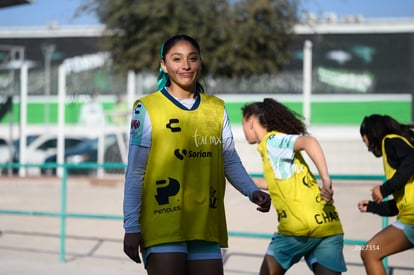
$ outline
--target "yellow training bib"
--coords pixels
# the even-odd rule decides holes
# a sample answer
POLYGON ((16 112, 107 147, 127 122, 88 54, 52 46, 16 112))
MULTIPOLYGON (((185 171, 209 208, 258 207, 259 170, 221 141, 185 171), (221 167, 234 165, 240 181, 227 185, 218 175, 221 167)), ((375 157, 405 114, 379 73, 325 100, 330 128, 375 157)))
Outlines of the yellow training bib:
POLYGON ((275 132, 269 132, 262 140, 258 147, 259 152, 261 153, 264 170, 264 174, 272 200, 273 205, 278 213, 279 224, 278 225, 278 233, 291 236, 324 237, 339 234, 344 234, 338 213, 333 204, 329 204, 321 198, 320 189, 316 180, 310 171, 300 152, 295 153, 294 161, 295 171, 292 177, 285 179, 281 179, 275 178, 275 174, 269 159, 267 148, 267 141, 269 137, 279 133, 275 132))
MULTIPOLYGON (((409 224, 414 224, 414 176, 412 176, 406 184, 404 188, 393 193, 393 196, 396 202, 397 206, 399 210, 397 217, 399 219, 404 223, 409 224)), ((404 141, 409 146, 414 149, 414 148, 407 139, 401 136, 393 134, 385 136, 382 142, 383 162, 385 174, 387 180, 393 177, 397 169, 392 168, 388 163, 387 158, 385 151, 385 139, 390 138, 398 138, 404 141)))
POLYGON ((188 110, 182 109, 160 92, 156 92, 141 99, 138 104, 144 104, 150 118, 152 127, 152 139, 149 157, 145 174, 141 215, 140 219, 145 245, 150 246, 162 243, 196 240, 205 240, 219 243, 223 247, 227 247, 227 231, 224 207, 225 180, 222 150, 222 134, 224 111, 224 102, 216 97, 200 94, 201 99, 200 104, 195 110, 188 110))

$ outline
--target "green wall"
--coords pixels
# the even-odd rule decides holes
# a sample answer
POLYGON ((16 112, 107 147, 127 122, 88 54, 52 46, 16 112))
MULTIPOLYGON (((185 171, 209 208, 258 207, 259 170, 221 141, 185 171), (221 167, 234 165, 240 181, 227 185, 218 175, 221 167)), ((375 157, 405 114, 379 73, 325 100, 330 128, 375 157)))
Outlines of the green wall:
MULTIPOLYGON (((47 107, 45 103, 28 103, 27 110, 27 124, 41 124, 46 121, 46 117, 47 107)), ((65 115, 66 123, 71 124, 75 124, 78 122, 80 110, 83 103, 69 103, 65 105, 65 115)), ((53 124, 57 124, 57 103, 50 103, 48 107, 49 109, 49 123, 53 124)), ((13 106, 13 121, 19 121, 19 106, 16 102, 13 106)), ((114 105, 114 103, 103 103, 104 111, 110 111, 114 105)), ((0 124, 9 123, 9 117, 7 114, 0 123, 0 124)))
MULTIPOLYGON (((362 102, 315 102, 311 104, 311 125, 359 125, 364 116, 376 113, 389 115, 403 123, 411 122, 411 102, 403 101, 384 102, 372 101, 366 101, 362 102)), ((243 107, 245 103, 241 102, 233 102, 225 104, 232 124, 241 124, 241 107, 243 107)), ((302 103, 297 102, 285 102, 286 105, 297 113, 302 114, 302 103)))

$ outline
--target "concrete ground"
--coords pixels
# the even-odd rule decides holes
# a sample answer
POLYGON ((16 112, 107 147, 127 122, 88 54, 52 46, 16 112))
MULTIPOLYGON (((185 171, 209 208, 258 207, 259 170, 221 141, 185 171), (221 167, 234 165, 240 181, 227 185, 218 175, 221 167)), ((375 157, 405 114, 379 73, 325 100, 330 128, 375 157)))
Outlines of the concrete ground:
MULTIPOLYGON (((106 177, 102 179, 69 177, 67 187, 66 211, 72 213, 91 214, 104 216, 111 215, 113 219, 105 218, 101 219, 67 218, 63 226, 59 216, 48 216, 40 213, 57 214, 61 209, 61 182, 59 178, 31 177, 24 178, 0 176, 0 210, 23 210, 28 215, 8 214, 0 214, 0 275, 66 275, 73 274, 104 275, 114 274, 133 275, 146 274, 142 266, 132 262, 123 254, 122 247, 123 228, 122 221, 123 177, 106 177), (60 236, 63 227, 66 238, 62 243, 60 236), (61 261, 62 250, 64 247, 64 256, 61 261)), ((225 275, 257 274, 269 240, 268 236, 276 230, 277 218, 274 209, 269 213, 256 212, 254 205, 229 185, 226 194, 226 206, 229 234, 229 248, 225 250, 225 275), (250 232, 254 237, 243 237, 250 232)), ((364 147, 358 135, 358 129, 354 127, 342 128, 328 130, 323 128, 311 129, 311 133, 318 137, 323 148, 332 174, 345 174, 382 175, 381 159, 375 159, 364 147)), ((371 187, 381 182, 377 180, 371 181, 354 180, 352 181, 334 180, 335 204, 338 209, 344 228, 346 240, 367 240, 382 228, 382 218, 369 213, 361 214, 355 206, 360 199, 369 199, 371 187)), ((247 170, 251 173, 261 173, 261 162, 255 145, 248 145, 245 141, 240 127, 234 127, 236 147, 247 170)), ((414 274, 414 249, 388 258, 388 265, 394 270, 389 274, 403 275, 414 274)), ((360 245, 345 245, 344 253, 348 268, 347 274, 358 275, 365 274, 359 254, 360 245)), ((287 272, 288 275, 311 274, 303 260, 287 272)))
MULTIPOLYGON (((60 260, 62 244, 60 240, 62 225, 59 217, 40 216, 39 212, 59 212, 61 208, 61 191, 60 180, 56 178, 30 178, 0 177, 0 209, 32 211, 37 216, 2 214, 0 220, 0 275, 45 275, 88 274, 92 275, 121 274, 146 274, 142 266, 133 263, 122 253, 122 221, 118 219, 99 219, 67 218, 65 226, 66 236, 64 243, 64 261, 60 260)), ((258 213, 253 205, 229 184, 226 195, 226 205, 230 235, 229 247, 226 251, 225 275, 257 274, 269 240, 267 236, 275 230, 277 224, 274 209, 269 213, 258 213), (256 234, 253 238, 233 236, 240 232, 256 234)), ((123 183, 121 178, 100 180, 83 178, 69 178, 67 189, 67 212, 120 216, 122 212, 123 183)), ((366 240, 381 228, 381 218, 371 214, 360 214, 355 206, 358 200, 369 197, 369 190, 375 182, 361 182, 337 181, 335 185, 335 202, 344 226, 345 238, 351 240, 366 240)), ((411 250, 389 258, 388 262, 391 267, 398 267, 393 274, 414 274, 413 254, 411 250)), ((345 245, 344 253, 348 266, 348 274, 358 275, 365 274, 359 255, 359 245, 345 245)), ((304 262, 300 262, 286 273, 290 275, 311 274, 304 262)))

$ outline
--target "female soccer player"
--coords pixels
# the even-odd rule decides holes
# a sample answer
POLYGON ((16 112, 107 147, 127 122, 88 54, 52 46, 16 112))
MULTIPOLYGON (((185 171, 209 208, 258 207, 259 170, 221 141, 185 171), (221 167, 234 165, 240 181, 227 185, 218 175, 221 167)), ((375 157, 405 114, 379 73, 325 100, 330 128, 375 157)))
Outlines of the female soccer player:
POLYGON ((358 207, 361 212, 371 212, 383 216, 397 216, 396 222, 377 233, 361 250, 361 255, 368 275, 381 275, 386 274, 385 268, 382 262, 383 258, 393 254, 407 250, 413 247, 414 243, 414 133, 413 131, 414 125, 404 124, 400 123, 390 116, 374 114, 364 118, 360 127, 360 132, 362 139, 369 151, 373 153, 375 157, 382 157, 386 180, 382 185, 375 186, 372 190, 372 201, 363 200, 358 203, 358 207), (392 194, 394 199, 384 201, 382 200, 392 194))
POLYGON ((161 69, 159 79, 159 90, 137 100, 134 104, 131 127, 129 155, 124 194, 124 251, 134 261, 140 263, 139 249, 141 251, 145 266, 149 275, 223 275, 221 247, 227 247, 227 231, 224 206, 225 177, 243 194, 249 197, 251 201, 259 205, 258 210, 265 212, 269 210, 271 204, 269 195, 258 188, 245 170, 235 149, 229 121, 223 101, 216 97, 207 95, 198 81, 201 70, 201 56, 199 44, 192 38, 186 35, 177 35, 168 39, 161 48, 161 69))

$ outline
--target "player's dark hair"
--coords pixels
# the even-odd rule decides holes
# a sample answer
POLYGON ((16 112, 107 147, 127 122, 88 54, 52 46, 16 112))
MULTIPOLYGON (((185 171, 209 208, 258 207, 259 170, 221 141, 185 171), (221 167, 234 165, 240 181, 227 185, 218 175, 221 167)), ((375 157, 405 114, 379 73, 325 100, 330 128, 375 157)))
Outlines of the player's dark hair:
POLYGON ((308 135, 307 129, 305 124, 304 124, 302 116, 287 107, 281 103, 271 98, 266 98, 261 102, 256 102, 248 104, 242 107, 242 113, 243 117, 247 119, 252 115, 256 115, 258 118, 261 125, 267 129, 267 131, 276 131, 288 134, 297 134, 308 135))
POLYGON ((360 126, 360 132, 361 136, 366 135, 368 141, 368 145, 371 151, 379 153, 379 155, 382 155, 382 141, 385 136, 389 134, 396 134, 405 137, 414 147, 414 131, 413 133, 414 125, 412 124, 404 124, 400 123, 393 118, 387 115, 373 114, 369 116, 365 116, 360 126))

